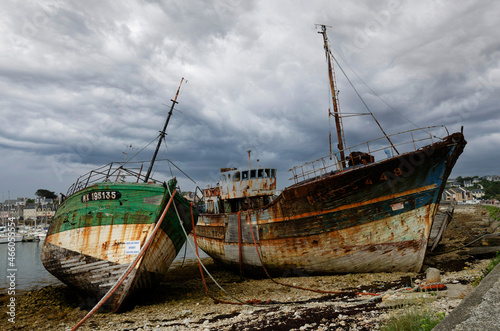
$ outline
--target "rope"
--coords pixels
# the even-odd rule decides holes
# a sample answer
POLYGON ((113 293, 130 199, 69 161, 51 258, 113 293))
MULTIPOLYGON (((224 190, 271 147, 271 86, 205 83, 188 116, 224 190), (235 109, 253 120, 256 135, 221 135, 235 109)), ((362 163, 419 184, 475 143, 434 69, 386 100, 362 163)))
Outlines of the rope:
MULTIPOLYGON (((257 246, 253 229, 251 226, 251 219, 249 214, 247 210, 247 215, 248 223, 250 227, 255 248, 263 269, 270 280, 279 285, 290 287, 303 290, 319 293, 329 294, 346 295, 352 294, 344 291, 328 291, 312 289, 293 285, 288 284, 279 282, 272 278, 268 272, 264 264, 257 246)), ((432 283, 434 284, 419 285, 411 289, 411 291, 424 290, 437 290, 442 289, 446 286, 442 283, 432 283)), ((354 292, 355 295, 363 295, 376 297, 376 299, 387 293, 354 292)), ((400 290, 404 290, 404 288, 400 290)))
POLYGON ((356 76, 373 94, 385 104, 393 111, 402 117, 417 128, 418 129, 422 130, 424 132, 428 133, 430 132, 426 131, 401 113, 394 108, 377 94, 357 73, 349 64, 348 62, 341 54, 338 50, 333 47, 334 48, 336 52, 347 66, 356 76))
MULTIPOLYGON (((248 210, 247 213, 247 217, 253 240, 257 253, 258 256, 264 271, 268 278, 273 282, 279 285, 305 290, 319 293, 332 294, 348 294, 347 292, 335 291, 327 291, 311 289, 293 285, 288 284, 279 282, 277 281, 272 277, 271 277, 264 264, 256 242, 255 236, 251 224, 251 220, 248 210)), ((354 293, 357 294, 359 293, 354 293)))
POLYGON ((183 262, 182 260, 181 268, 182 268, 186 260, 187 250, 187 245, 184 245, 184 249, 185 247, 184 251, 183 262))
POLYGON ((238 214, 238 241, 239 261, 239 265, 240 277, 243 278, 243 273, 242 254, 242 237, 241 224, 241 220, 240 216, 241 214, 241 210, 239 210, 237 216, 238 214))
MULTIPOLYGON (((220 303, 238 305, 249 305, 264 304, 262 305, 276 304, 276 302, 271 303, 271 300, 264 301, 256 299, 250 300, 243 302, 235 298, 238 302, 234 302, 224 301, 216 298, 211 295, 203 272, 204 269, 218 287, 224 291, 224 293, 229 294, 219 285, 208 271, 201 261, 199 254, 197 242, 197 238, 195 229, 194 218, 192 209, 193 203, 191 203, 191 217, 195 249, 191 248, 191 249, 195 250, 201 276, 204 286, 206 294, 216 303, 220 303)), ((354 292, 354 295, 358 295, 373 296, 369 299, 361 302, 368 302, 381 299, 385 294, 392 294, 405 291, 406 293, 420 291, 429 291, 445 289, 447 287, 442 283, 435 283, 431 284, 418 285, 412 288, 402 288, 397 290, 380 293, 354 292)), ((350 292, 340 291, 327 291, 311 289, 279 282, 272 278, 265 267, 255 239, 255 235, 251 226, 251 220, 248 210, 247 213, 247 217, 251 231, 252 236, 257 253, 262 266, 266 274, 270 280, 279 285, 305 290, 318 293, 344 295, 350 295, 350 292)), ((174 207, 177 213, 177 211, 174 203, 174 207)))
MULTIPOLYGON (((428 255, 435 256, 441 255, 453 252, 464 248, 469 246, 478 241, 486 237, 498 235, 497 233, 493 233, 491 234, 485 234, 478 237, 468 243, 465 244, 457 248, 450 250, 442 252, 437 253, 431 253, 428 255)), ((461 226, 451 213, 450 214, 447 210, 447 214, 455 221, 455 226, 459 228, 464 232, 470 237, 474 237, 473 236, 465 227, 461 226)))
POLYGON ((367 104, 366 104, 364 100, 351 81, 331 51, 330 50, 330 54, 342 72, 353 89, 358 96, 365 107, 371 115, 374 120, 386 138, 389 142, 391 146, 395 151, 398 155, 400 154, 393 144, 389 137, 383 129, 382 127, 371 111, 367 104))
POLYGON ((140 258, 144 255, 145 251, 149 246, 152 241, 162 222, 173 200, 176 190, 175 189, 169 200, 169 201, 162 214, 160 218, 156 224, 152 233, 139 253, 122 275, 117 281, 110 289, 84 318, 71 329, 71 331, 75 331, 102 306, 123 282, 137 264, 140 258))
POLYGON ((443 252, 429 254, 429 255, 434 256, 440 255, 456 251, 464 248, 469 246, 478 241, 486 237, 492 236, 496 236, 499 234, 497 233, 494 233, 490 234, 485 234, 478 237, 470 242, 463 245, 457 248, 443 252))
MULTIPOLYGON (((198 264, 202 280, 205 290, 206 294, 216 303, 220 303, 238 305, 242 305, 247 304, 252 305, 265 303, 263 301, 255 299, 249 300, 244 303, 238 300, 238 302, 234 302, 224 301, 214 297, 210 292, 204 276, 201 260, 199 257, 199 254, 196 236, 195 226, 193 212, 193 202, 191 202, 191 218, 193 231, 193 235, 196 253, 198 260, 198 264)), ((269 299, 266 303, 266 304, 270 302, 269 299)))
POLYGON ((205 289, 206 294, 211 297, 209 293, 208 285, 206 283, 200 258, 199 257, 199 252, 197 242, 195 229, 195 225, 193 211, 193 203, 192 201, 190 205, 191 217, 192 227, 194 242, 196 250, 196 255, 198 259, 198 264, 200 272, 205 289))
MULTIPOLYGON (((213 277, 209 272, 206 267, 201 261, 201 260, 197 254, 197 259, 200 264, 205 272, 207 272, 208 275, 211 279, 219 288, 223 292, 234 300, 240 302, 238 303, 244 304, 244 302, 236 298, 227 292, 213 277)), ((192 245, 192 244, 188 239, 188 235, 182 222, 180 221, 181 219, 179 214, 175 203, 174 202, 173 206, 179 220, 179 222, 184 233, 186 238, 186 242, 188 243, 190 247, 192 252, 195 252, 195 250, 192 245)), ((167 185, 167 188, 170 193, 170 189, 167 185)))

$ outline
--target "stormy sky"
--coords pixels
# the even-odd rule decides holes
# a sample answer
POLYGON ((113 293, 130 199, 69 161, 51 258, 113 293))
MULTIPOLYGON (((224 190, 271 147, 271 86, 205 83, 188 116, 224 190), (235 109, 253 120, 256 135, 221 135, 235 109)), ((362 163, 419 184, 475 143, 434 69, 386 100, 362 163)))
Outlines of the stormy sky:
MULTIPOLYGON (((2 197, 32 197, 39 188, 64 193, 77 177, 95 167, 129 158, 150 144, 135 160, 149 160, 154 150, 154 140, 162 126, 182 76, 188 81, 183 83, 160 157, 169 159, 197 182, 192 183, 175 170, 183 191, 216 183, 220 167, 248 165, 247 150, 252 150, 252 165, 278 168, 278 188, 290 185, 288 169, 328 154, 328 134, 332 125, 328 120, 328 109, 331 105, 323 41, 315 24, 326 24, 333 53, 341 66, 335 65, 341 111, 345 113, 367 113, 366 109, 340 68, 344 70, 359 94, 388 134, 413 129, 417 126, 445 125, 451 133, 463 128, 468 143, 451 176, 499 174, 500 43, 499 32, 500 1, 488 1, 403 0, 365 1, 316 0, 308 1, 228 1, 166 1, 132 0, 126 1, 4 0, 0 22, 0 180, 2 197)), ((344 118, 346 145, 351 146, 383 135, 370 116, 344 118)), ((171 176, 168 167, 160 167, 154 176, 161 179, 171 176)))

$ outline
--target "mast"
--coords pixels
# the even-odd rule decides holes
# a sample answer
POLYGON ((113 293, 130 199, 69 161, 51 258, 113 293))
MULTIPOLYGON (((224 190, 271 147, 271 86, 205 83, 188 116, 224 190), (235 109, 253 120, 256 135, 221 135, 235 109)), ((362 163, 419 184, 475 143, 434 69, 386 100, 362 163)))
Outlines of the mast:
POLYGON ((175 104, 179 102, 176 101, 184 78, 182 76, 180 84, 173 100, 171 98, 172 104, 165 123, 163 129, 160 133, 158 143, 151 162, 144 181, 146 183, 148 182, 153 166, 162 142, 166 134, 166 129, 168 125, 170 119, 172 115, 175 104))
MULTIPOLYGON (((342 169, 346 167, 346 161, 344 151, 344 145, 342 137, 342 130, 340 120, 340 111, 337 99, 337 91, 335 86, 335 82, 333 70, 333 66, 331 61, 330 50, 326 33, 326 25, 321 25, 321 32, 317 32, 323 34, 324 43, 324 47, 328 65, 328 69, 329 77, 332 99, 333 108, 334 112, 333 113, 335 120, 338 142, 338 148, 340 152, 340 161, 342 169)), ((332 114, 329 109, 329 117, 332 114)))

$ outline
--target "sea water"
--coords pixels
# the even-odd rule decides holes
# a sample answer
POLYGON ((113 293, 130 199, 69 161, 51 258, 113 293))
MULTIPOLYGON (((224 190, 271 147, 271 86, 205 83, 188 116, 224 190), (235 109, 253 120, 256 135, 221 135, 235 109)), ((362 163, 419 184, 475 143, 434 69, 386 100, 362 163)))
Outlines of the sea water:
POLYGON ((40 257, 43 245, 43 241, 35 241, 33 242, 16 242, 14 247, 15 257, 9 257, 9 253, 8 244, 4 243, 0 245, 0 294, 6 294, 13 282, 15 285, 15 292, 19 293, 43 287, 47 285, 51 285, 62 284, 59 280, 46 271, 41 262, 40 257), (12 275, 15 275, 15 280, 11 281, 12 275))
MULTIPOLYGON (((11 285, 12 277, 6 278, 14 274, 15 276, 15 289, 16 293, 20 293, 44 287, 50 285, 61 285, 63 283, 49 273, 44 267, 40 259, 41 253, 43 246, 43 241, 37 241, 33 242, 15 242, 15 260, 9 260, 9 253, 8 244, 0 244, 0 295, 6 295, 11 285), (14 263, 13 267, 9 265, 12 261, 14 263)), ((196 263, 196 255, 191 247, 195 246, 190 238, 191 245, 184 245, 174 261, 173 268, 176 268, 183 264, 196 263)), ((208 257, 203 251, 199 250, 200 258, 208 257)))

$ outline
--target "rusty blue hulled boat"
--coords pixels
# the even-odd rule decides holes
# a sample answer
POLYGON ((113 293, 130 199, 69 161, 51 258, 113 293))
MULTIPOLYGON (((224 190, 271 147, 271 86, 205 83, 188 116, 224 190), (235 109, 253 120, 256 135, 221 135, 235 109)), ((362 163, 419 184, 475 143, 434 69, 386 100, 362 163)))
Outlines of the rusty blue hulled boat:
POLYGON ((204 191, 205 211, 200 217, 194 233, 199 247, 214 259, 244 274, 262 275, 267 271, 275 276, 342 273, 409 271, 417 272, 422 268, 430 233, 446 181, 466 144, 462 131, 449 134, 446 128, 438 126, 416 129, 389 135, 384 133, 383 137, 348 148, 344 146, 341 117, 337 101, 333 70, 325 26, 321 26, 328 63, 333 110, 329 115, 335 118, 339 151, 332 152, 330 140, 330 154, 315 161, 290 169, 294 183, 278 194, 276 190, 276 169, 264 168, 221 169, 219 184, 204 191))

